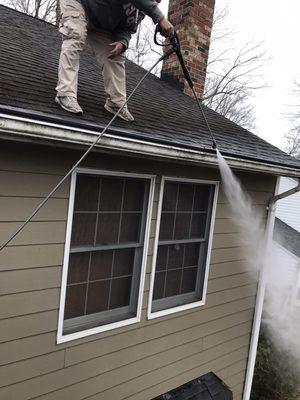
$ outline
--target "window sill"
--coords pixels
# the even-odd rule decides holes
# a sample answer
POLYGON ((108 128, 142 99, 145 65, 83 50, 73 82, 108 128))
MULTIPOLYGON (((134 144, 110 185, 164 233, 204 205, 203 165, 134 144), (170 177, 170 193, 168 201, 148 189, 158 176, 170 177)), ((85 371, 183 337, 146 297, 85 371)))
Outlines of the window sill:
POLYGON ((177 306, 172 308, 167 309, 154 312, 149 311, 147 316, 148 320, 149 320, 165 316, 184 311, 205 305, 205 301, 201 300, 202 301, 192 302, 194 303, 185 304, 181 306, 177 306))
POLYGON ((136 317, 120 321, 105 325, 103 325, 88 329, 73 333, 63 335, 58 332, 57 339, 57 344, 65 343, 74 340, 80 339, 88 336, 93 335, 122 327, 140 322, 140 318, 136 317))

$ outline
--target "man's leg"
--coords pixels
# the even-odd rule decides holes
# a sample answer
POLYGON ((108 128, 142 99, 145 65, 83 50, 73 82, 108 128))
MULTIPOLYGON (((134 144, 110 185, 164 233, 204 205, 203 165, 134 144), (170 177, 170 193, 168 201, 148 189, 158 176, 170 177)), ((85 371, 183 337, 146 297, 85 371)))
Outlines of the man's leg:
MULTIPOLYGON (((109 33, 91 29, 88 34, 88 42, 96 58, 97 62, 101 68, 104 82, 104 87, 107 97, 105 108, 112 113, 116 113, 124 104, 126 100, 126 81, 125 62, 125 58, 123 54, 118 56, 113 59, 109 59, 108 56, 111 50, 109 44, 114 41, 109 33)), ((133 121, 133 117, 125 106, 120 115, 120 117, 128 121, 133 121)))
POLYGON ((61 18, 59 31, 63 34, 63 39, 59 63, 58 75, 57 94, 56 101, 64 108, 69 111, 76 113, 83 112, 77 102, 77 94, 78 76, 80 56, 82 50, 84 46, 87 34, 87 24, 85 12, 81 4, 78 0, 60 0, 61 18))

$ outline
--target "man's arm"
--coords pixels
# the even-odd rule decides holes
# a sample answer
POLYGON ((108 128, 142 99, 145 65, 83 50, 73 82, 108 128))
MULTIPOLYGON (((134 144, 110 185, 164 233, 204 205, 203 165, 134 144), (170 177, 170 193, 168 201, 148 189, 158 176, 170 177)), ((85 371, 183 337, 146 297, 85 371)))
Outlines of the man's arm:
POLYGON ((155 24, 159 24, 163 36, 168 37, 172 36, 174 33, 174 28, 172 24, 164 17, 164 15, 158 7, 158 2, 159 4, 161 0, 131 0, 132 4, 137 8, 142 11, 147 15, 152 18, 152 19, 155 24))
POLYGON ((153 21, 156 25, 163 17, 164 19, 164 15, 158 7, 156 3, 159 3, 154 0, 132 0, 131 3, 137 8, 142 11, 147 15, 152 18, 153 21))

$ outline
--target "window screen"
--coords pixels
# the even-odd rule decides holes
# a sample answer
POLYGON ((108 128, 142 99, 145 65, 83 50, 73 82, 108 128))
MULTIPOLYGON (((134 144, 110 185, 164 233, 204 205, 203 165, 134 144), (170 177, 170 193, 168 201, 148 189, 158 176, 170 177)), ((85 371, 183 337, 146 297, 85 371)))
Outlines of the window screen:
POLYGON ((64 317, 64 333, 70 333, 136 316, 144 239, 149 189, 149 180, 125 177, 91 175, 79 173, 77 174, 72 227, 64 317))
POLYGON ((173 181, 166 181, 164 186, 156 261, 153 295, 152 312, 158 311, 201 300, 203 291, 211 217, 215 186, 211 184, 188 183, 173 181))

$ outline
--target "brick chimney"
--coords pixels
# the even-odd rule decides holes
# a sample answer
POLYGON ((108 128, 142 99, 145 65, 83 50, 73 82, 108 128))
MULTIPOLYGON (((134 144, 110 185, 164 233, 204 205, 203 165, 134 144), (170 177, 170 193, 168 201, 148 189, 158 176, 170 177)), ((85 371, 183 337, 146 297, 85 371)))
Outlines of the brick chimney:
MULTIPOLYGON (((198 96, 202 97, 204 90, 207 63, 208 59, 210 40, 213 18, 215 0, 170 0, 169 5, 169 19, 174 25, 179 37, 181 44, 182 53, 191 76, 194 83, 195 90, 198 96)), ((191 93, 187 83, 184 78, 175 54, 170 57, 164 61, 161 74, 161 78, 170 82, 183 90, 183 92, 190 95, 191 93)))

